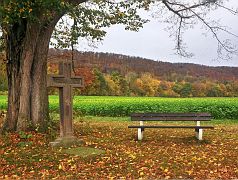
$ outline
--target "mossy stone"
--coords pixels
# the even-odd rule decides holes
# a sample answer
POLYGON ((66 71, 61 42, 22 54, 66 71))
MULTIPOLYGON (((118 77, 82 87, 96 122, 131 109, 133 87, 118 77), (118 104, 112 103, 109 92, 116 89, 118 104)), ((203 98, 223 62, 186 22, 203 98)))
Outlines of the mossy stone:
POLYGON ((104 150, 88 147, 78 147, 76 148, 64 149, 62 152, 73 155, 76 155, 82 157, 96 156, 98 155, 105 154, 105 151, 104 150))

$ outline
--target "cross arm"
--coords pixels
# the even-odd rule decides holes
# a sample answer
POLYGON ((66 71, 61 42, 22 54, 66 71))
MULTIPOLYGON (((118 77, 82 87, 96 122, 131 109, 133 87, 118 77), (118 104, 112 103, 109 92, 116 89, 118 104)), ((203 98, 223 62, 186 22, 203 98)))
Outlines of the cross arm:
POLYGON ((70 85, 72 87, 83 87, 83 78, 80 76, 75 76, 68 78, 67 78, 62 75, 48 75, 47 78, 47 87, 65 87, 66 85, 70 85))

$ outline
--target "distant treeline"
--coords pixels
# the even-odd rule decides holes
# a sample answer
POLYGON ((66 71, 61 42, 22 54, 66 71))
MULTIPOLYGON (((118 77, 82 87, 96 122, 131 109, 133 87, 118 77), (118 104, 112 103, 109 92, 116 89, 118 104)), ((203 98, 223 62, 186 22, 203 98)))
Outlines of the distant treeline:
POLYGON ((237 81, 222 83, 208 81, 196 82, 191 82, 183 80, 181 81, 172 81, 161 80, 152 76, 150 73, 144 73, 140 75, 133 73, 129 73, 124 76, 117 72, 113 72, 109 74, 105 74, 101 72, 97 69, 94 69, 92 75, 93 73, 93 79, 91 84, 86 84, 86 87, 81 90, 78 94, 87 95, 101 95, 124 96, 148 96, 171 97, 238 97, 238 83, 237 81))
MULTIPOLYGON (((78 94, 87 95, 105 95, 128 96, 149 96, 172 97, 238 97, 238 67, 212 67, 200 65, 184 63, 171 63, 151 60, 138 57, 132 57, 118 54, 86 52, 79 52, 75 51, 73 55, 76 74, 83 76, 85 80, 85 87, 76 93, 78 94)), ((72 52, 68 50, 59 50, 51 49, 49 53, 49 60, 72 59, 72 52)), ((56 72, 56 65, 51 65, 50 72, 56 72)))
MULTIPOLYGON (((127 56, 119 54, 106 53, 88 52, 82 52, 74 51, 73 56, 74 62, 76 67, 99 68, 101 72, 106 73, 110 73, 114 71, 118 72, 124 76, 130 72, 134 72, 140 75, 144 73, 149 72, 153 76, 163 80, 172 81, 180 81, 186 78, 190 78, 190 82, 191 80, 198 81, 206 80, 222 82, 229 81, 238 80, 238 67, 213 67, 195 64, 187 63, 172 63, 152 60, 139 57, 135 57, 127 56)), ((49 59, 56 59, 54 60, 63 59, 72 59, 72 52, 68 50, 59 50, 51 49, 49 52, 49 59)))
MULTIPOLYGON (((141 58, 106 53, 76 52, 74 55, 74 72, 84 78, 85 87, 74 91, 77 95, 97 95, 120 96, 148 96, 171 97, 238 97, 238 68, 232 67, 212 67, 190 64, 175 64, 163 62, 158 62, 141 58)), ((54 60, 66 59, 71 60, 72 52, 70 51, 50 50, 49 57, 49 61, 54 60)), ((0 59, 0 92, 7 92, 7 81, 3 55, 0 59)), ((57 75, 58 69, 57 64, 49 63, 48 68, 48 73, 56 73, 57 75)), ((57 89, 50 89, 48 93, 53 94, 57 93, 57 89)))
MULTIPOLYGON (((87 68, 81 68, 76 70, 76 74, 84 77, 85 81, 85 87, 74 91, 76 95, 91 95, 122 96, 147 96, 170 97, 238 97, 238 82, 234 81, 222 83, 218 82, 214 82, 206 80, 200 81, 190 81, 186 78, 180 81, 173 81, 161 80, 158 78, 154 77, 149 73, 143 73, 139 75, 133 72, 128 73, 124 76, 118 72, 114 71, 110 73, 102 73, 97 67, 91 71, 87 68)), ((51 89, 50 93, 54 95, 57 91, 55 89, 51 89)), ((51 68, 48 69, 51 70, 51 68)))

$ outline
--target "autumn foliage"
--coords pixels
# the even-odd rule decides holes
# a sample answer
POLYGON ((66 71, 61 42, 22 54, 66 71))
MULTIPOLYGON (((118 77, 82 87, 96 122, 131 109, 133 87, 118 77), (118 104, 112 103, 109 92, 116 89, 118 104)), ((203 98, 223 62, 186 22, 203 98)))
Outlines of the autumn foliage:
POLYGON ((152 129, 147 131, 145 138, 141 143, 136 140, 136 130, 131 130, 127 128, 128 122, 114 122, 90 121, 83 119, 75 124, 75 133, 77 137, 82 139, 85 143, 84 147, 90 147, 105 150, 105 155, 82 157, 64 153, 64 149, 53 149, 48 146, 49 140, 48 135, 29 132, 28 134, 16 133, 4 135, 0 139, 0 178, 14 178, 29 179, 34 178, 81 179, 119 179, 123 178, 132 179, 210 179, 234 179, 238 178, 238 172, 237 149, 238 145, 237 126, 233 124, 226 125, 221 123, 216 125, 214 130, 207 130, 204 135, 204 140, 200 142, 194 138, 194 131, 181 129, 170 130, 164 130, 152 129))
MULTIPOLYGON (((76 93, 79 95, 102 95, 125 96, 149 96, 172 97, 238 97, 238 79, 237 68, 233 67, 211 67, 199 65, 179 63, 175 64, 163 62, 158 62, 137 57, 133 57, 106 53, 80 52, 75 51, 73 55, 74 73, 83 76, 85 81, 85 87, 76 93)), ((51 49, 49 53, 49 62, 53 60, 72 60, 72 51, 62 50, 55 50, 51 49)), ((49 64, 49 73, 55 73, 57 70, 57 66, 49 64)))
MULTIPOLYGON (((238 70, 234 67, 210 67, 191 64, 174 64, 162 62, 157 62, 140 58, 112 54, 85 52, 75 52, 73 63, 74 70, 73 74, 83 77, 85 87, 75 91, 75 95, 103 95, 126 96, 149 96, 172 97, 238 97, 238 70)), ((58 74, 58 65, 54 62, 57 60, 71 60, 72 56, 71 51, 60 51, 51 49, 49 54, 48 73, 53 74, 58 74)), ((3 54, 0 58, 0 83, 1 81, 0 90, 2 92, 7 91, 7 84, 4 60, 3 54)), ((52 89, 48 92, 51 94, 55 94, 58 90, 52 89)))

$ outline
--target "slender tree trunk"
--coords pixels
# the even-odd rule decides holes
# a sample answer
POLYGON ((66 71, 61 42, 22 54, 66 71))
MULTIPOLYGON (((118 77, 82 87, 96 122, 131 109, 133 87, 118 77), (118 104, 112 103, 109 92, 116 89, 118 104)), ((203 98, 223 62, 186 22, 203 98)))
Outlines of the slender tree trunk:
POLYGON ((50 37, 56 24, 62 15, 60 15, 56 15, 49 23, 49 21, 39 24, 28 23, 23 20, 20 24, 16 24, 8 28, 8 32, 5 36, 6 41, 8 42, 7 47, 7 57, 8 61, 7 65, 8 87, 8 107, 7 118, 2 129, 5 131, 21 131, 32 130, 39 128, 44 131, 48 121, 48 99, 46 83, 47 67, 47 57, 49 46, 50 37), (21 25, 25 22, 24 26, 21 25))

